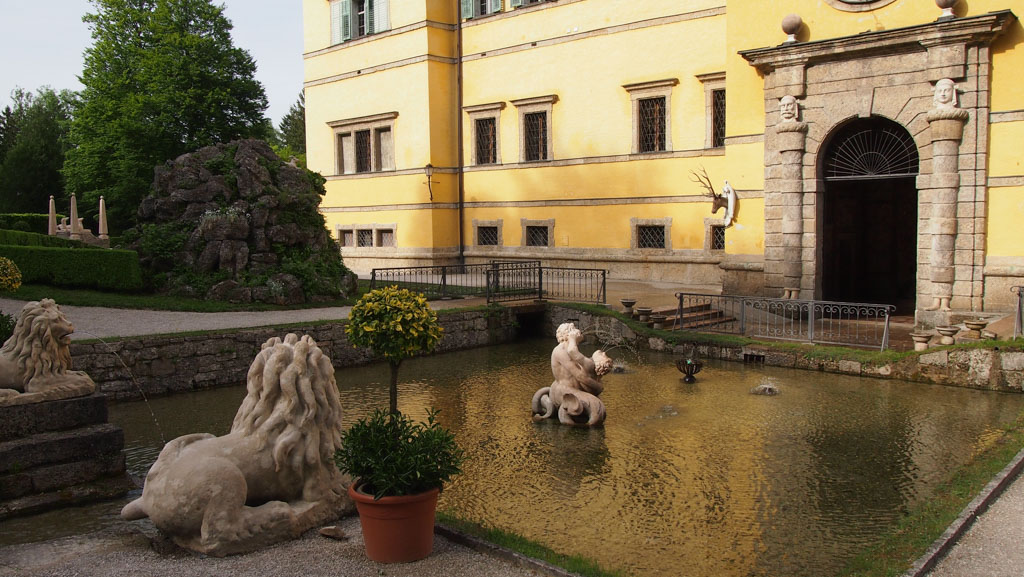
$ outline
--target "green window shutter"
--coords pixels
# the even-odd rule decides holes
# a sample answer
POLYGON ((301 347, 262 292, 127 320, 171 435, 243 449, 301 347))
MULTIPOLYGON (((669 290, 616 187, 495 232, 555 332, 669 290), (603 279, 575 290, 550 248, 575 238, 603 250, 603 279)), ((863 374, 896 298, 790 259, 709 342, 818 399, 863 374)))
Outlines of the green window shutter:
POLYGON ((350 0, 336 0, 341 6, 341 27, 342 41, 346 41, 352 38, 351 13, 351 4, 350 0))
POLYGON ((490 0, 489 5, 489 13, 491 14, 499 12, 502 10, 502 0, 490 0))
POLYGON ((523 4, 523 0, 511 0, 510 3, 510 7, 514 8, 521 7, 523 4))
POLYGON ((342 43, 343 41, 342 22, 343 18, 342 13, 342 5, 345 0, 333 0, 330 2, 331 20, 331 45, 342 43))
POLYGON ((372 29, 374 33, 386 31, 390 29, 389 16, 389 0, 372 0, 370 8, 370 12, 372 20, 372 29))
POLYGON ((474 16, 473 9, 473 0, 461 0, 461 17, 464 19, 472 18, 474 16))

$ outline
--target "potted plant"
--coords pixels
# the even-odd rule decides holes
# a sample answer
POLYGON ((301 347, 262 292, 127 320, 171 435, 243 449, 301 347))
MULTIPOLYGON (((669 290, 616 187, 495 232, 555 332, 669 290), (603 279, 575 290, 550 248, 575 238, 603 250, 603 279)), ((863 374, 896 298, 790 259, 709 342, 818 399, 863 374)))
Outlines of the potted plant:
POLYGON ((370 559, 380 562, 409 562, 427 557, 432 550, 434 518, 438 494, 442 485, 458 472, 465 455, 456 444, 452 433, 440 426, 436 419, 437 411, 429 410, 426 423, 417 423, 398 411, 397 394, 398 371, 402 360, 419 353, 432 351, 441 337, 442 330, 424 295, 392 286, 368 292, 352 307, 346 332, 352 345, 366 347, 388 362, 390 370, 389 411, 378 410, 342 433, 342 448, 335 453, 335 462, 341 471, 352 476, 353 482, 348 491, 358 510, 367 554, 370 559))

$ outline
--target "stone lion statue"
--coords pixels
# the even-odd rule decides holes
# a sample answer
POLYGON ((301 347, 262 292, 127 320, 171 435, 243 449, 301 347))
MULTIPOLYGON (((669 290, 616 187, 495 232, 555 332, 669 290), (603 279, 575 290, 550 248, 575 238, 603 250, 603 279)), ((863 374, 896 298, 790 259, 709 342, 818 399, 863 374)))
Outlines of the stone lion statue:
POLYGON ((85 372, 71 371, 72 363, 69 347, 73 327, 52 298, 25 303, 12 335, 0 348, 0 406, 24 404, 89 395, 95 391, 95 383, 85 372))
POLYGON ((533 420, 540 421, 557 416, 560 422, 568 425, 593 426, 602 424, 606 415, 604 404, 598 397, 604 389, 600 379, 612 369, 612 359, 599 349, 589 358, 577 349, 583 338, 582 332, 572 322, 561 324, 555 332, 559 343, 552 351, 551 363, 554 380, 552 384, 537 391, 532 400, 533 420))
POLYGON ((190 433, 166 444, 147 476, 141 497, 124 506, 120 516, 129 521, 147 517, 180 546, 215 556, 245 552, 296 537, 307 530, 350 512, 353 506, 346 493, 345 480, 332 460, 340 444, 341 409, 332 364, 311 337, 288 334, 283 341, 276 336, 263 344, 247 374, 247 393, 226 436, 190 433))

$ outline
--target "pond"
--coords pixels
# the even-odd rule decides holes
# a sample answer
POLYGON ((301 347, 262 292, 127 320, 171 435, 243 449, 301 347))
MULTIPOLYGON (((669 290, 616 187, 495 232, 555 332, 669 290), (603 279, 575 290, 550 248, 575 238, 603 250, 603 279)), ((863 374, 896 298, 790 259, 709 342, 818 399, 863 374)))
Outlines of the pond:
MULTIPOLYGON (((853 556, 894 525, 911 506, 928 497, 948 475, 998 436, 998 428, 1024 411, 1024 396, 721 362, 706 363, 695 384, 684 384, 671 355, 647 354, 642 360, 619 348, 610 355, 627 363, 627 371, 604 376, 607 420, 603 429, 581 429, 531 421, 529 405, 534 392, 551 381, 549 358, 553 338, 406 361, 401 368, 400 409, 420 419, 431 406, 441 409, 440 418, 470 455, 463 474, 442 493, 440 507, 461 517, 518 533, 562 553, 585 555, 608 567, 647 577, 691 575, 742 576, 817 576, 836 572, 853 556), (750 390, 767 379, 781 391, 777 396, 751 395, 750 390)), ((242 386, 111 406, 111 420, 125 428, 128 468, 143 476, 166 440, 191 432, 226 433, 245 392, 242 386)), ((387 403, 387 368, 381 365, 337 371, 346 425, 387 403)), ((115 522, 119 503, 51 514, 80 531, 115 522)), ((0 525, 1 534, 24 533, 15 519, 0 525)))

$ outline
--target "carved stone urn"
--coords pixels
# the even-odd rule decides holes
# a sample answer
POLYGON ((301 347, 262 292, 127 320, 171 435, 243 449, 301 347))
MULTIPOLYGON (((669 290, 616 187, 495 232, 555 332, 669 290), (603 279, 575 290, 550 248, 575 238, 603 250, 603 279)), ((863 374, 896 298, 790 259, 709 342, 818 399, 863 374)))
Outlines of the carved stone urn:
POLYGON ((649 318, 652 324, 652 328, 659 330, 664 329, 665 322, 667 317, 663 314, 651 314, 649 318))
POLYGON ((644 323, 648 322, 650 316, 652 312, 652 307, 637 307, 633 310, 635 310, 639 321, 644 323))
POLYGON ((970 319, 964 321, 964 324, 969 331, 968 336, 970 338, 981 340, 982 336, 981 331, 988 325, 988 321, 981 319, 970 319))
POLYGON ((950 345, 955 344, 954 336, 960 331, 959 327, 953 326, 936 326, 936 330, 941 336, 939 344, 944 345, 950 345))
POLYGON ((628 316, 632 316, 633 312, 633 308, 638 300, 630 298, 623 298, 619 300, 623 306, 623 313, 628 316))
POLYGON ((932 336, 930 333, 920 332, 911 332, 910 335, 914 343, 914 351, 923 351, 927 350, 929 342, 932 336))

